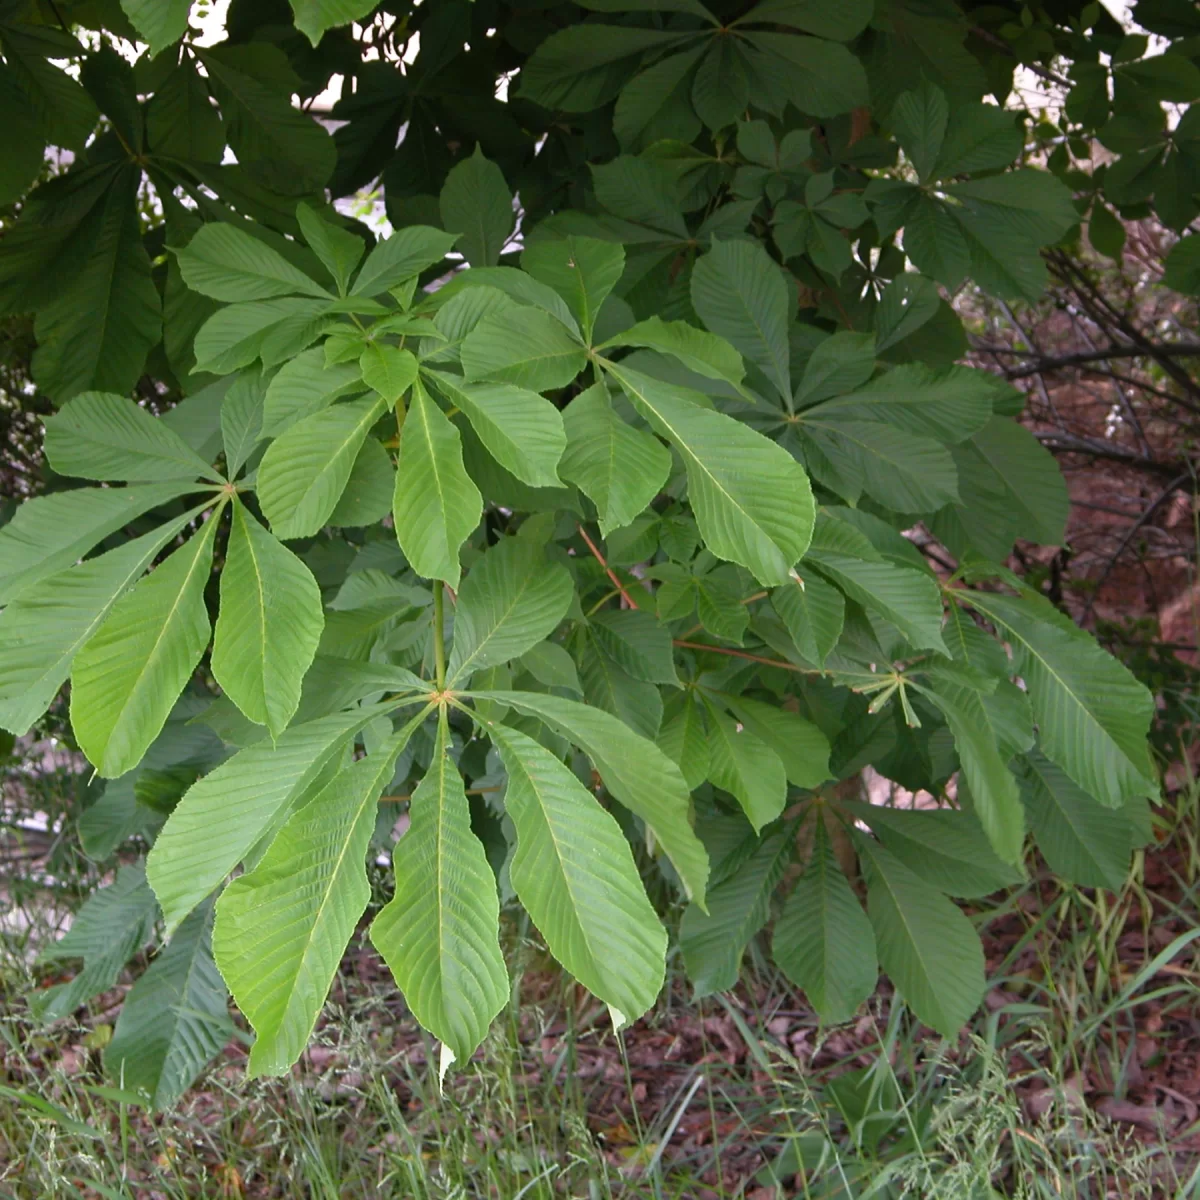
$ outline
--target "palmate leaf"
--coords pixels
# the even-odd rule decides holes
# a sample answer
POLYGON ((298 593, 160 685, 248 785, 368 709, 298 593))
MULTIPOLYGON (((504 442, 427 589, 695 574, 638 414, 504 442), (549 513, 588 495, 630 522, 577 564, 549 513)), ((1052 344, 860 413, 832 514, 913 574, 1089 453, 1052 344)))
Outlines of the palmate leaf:
POLYGON ((598 804, 566 766, 535 741, 516 730, 492 723, 487 727, 508 772, 505 807, 517 830, 517 847, 509 868, 513 887, 557 960, 581 983, 608 1005, 617 1029, 631 1022, 651 1007, 663 985, 667 936, 645 894, 630 848, 616 821, 598 804))
POLYGON ((453 1061, 466 1063, 508 999, 508 977, 498 939, 499 906, 495 879, 482 846, 472 831, 469 807, 458 770, 448 753, 449 729, 443 711, 430 767, 411 799, 409 831, 398 842, 393 854, 397 892, 370 926, 371 941, 387 963, 416 1019, 443 1043, 442 1071, 453 1061))
POLYGON ((657 738, 657 745, 680 769, 689 790, 695 790, 707 777, 710 764, 710 752, 700 707, 693 697, 685 694, 668 700, 664 707, 663 720, 657 738))
POLYGON ((257 522, 242 503, 234 502, 226 562, 221 575, 220 613, 216 623, 211 661, 213 674, 224 691, 251 721, 266 725, 274 738, 284 731, 299 705, 302 679, 316 653, 324 623, 320 590, 308 567, 257 522))
POLYGON ((590 342, 601 307, 620 279, 625 268, 625 253, 620 245, 591 238, 568 236, 561 239, 541 239, 526 247, 521 258, 522 268, 535 279, 551 288, 565 299, 586 340, 590 342))
POLYGON ((808 480, 802 468, 785 450, 735 419, 702 406, 692 392, 603 359, 606 369, 613 375, 642 414, 681 454, 687 471, 691 504, 707 548, 718 557, 742 564, 765 586, 782 584, 810 541, 816 513, 808 480))
POLYGON ((774 931, 772 949, 777 964, 793 984, 802 988, 823 1022, 835 1023, 849 1020, 875 989, 878 971, 874 933, 868 917, 838 864, 825 828, 823 814, 817 812, 811 858, 785 903, 774 931))
POLYGON ((303 325, 317 320, 329 308, 326 303, 314 299, 283 297, 222 307, 209 317, 196 333, 194 345, 196 371, 226 374, 247 366, 262 355, 268 340, 273 334, 297 322, 303 325))
POLYGON ((45 450, 50 463, 59 474, 102 480, 152 481, 204 477, 218 481, 222 477, 190 448, 162 419, 158 419, 126 397, 104 392, 86 392, 75 397, 56 415, 46 420, 45 450))
POLYGON ((332 300, 330 293, 261 240, 228 223, 212 223, 202 226, 185 248, 176 251, 176 255, 184 280, 191 289, 214 299, 227 302, 244 302, 298 294, 332 300))
POLYGON ((377 296, 405 282, 429 267, 441 261, 456 242, 458 234, 447 233, 429 226, 413 225, 400 229, 372 249, 359 272, 351 289, 352 296, 377 296))
POLYGON ((76 656, 72 667, 71 722, 80 746, 101 775, 113 779, 136 766, 160 730, 208 644, 211 630, 203 594, 209 577, 218 516, 214 514, 194 536, 112 606, 112 610, 76 656))
POLYGON ((1087 793, 1109 808, 1119 808, 1127 799, 1156 793, 1157 785, 1146 739, 1155 706, 1152 695, 1127 669, 1045 601, 1031 597, 1018 598, 973 592, 962 598, 998 627, 1013 649, 1015 669, 1025 679, 1043 752, 1087 793))
POLYGON ((226 460, 226 469, 231 479, 236 477, 261 440, 266 388, 266 384, 260 372, 251 370, 241 374, 232 382, 221 402, 220 419, 222 442, 226 460))
POLYGON ((257 1033, 248 1068, 250 1076, 283 1074, 297 1060, 308 1041, 344 951, 371 895, 366 870, 366 853, 375 824, 378 797, 393 775, 396 759, 427 712, 423 712, 386 740, 380 749, 341 772, 286 822, 260 861, 226 888, 217 903, 213 943, 217 964, 238 1005, 257 1033))
POLYGON ((688 974, 698 998, 731 988, 737 983, 742 956, 749 941, 767 922, 770 899, 794 853, 794 829, 784 826, 764 838, 733 874, 721 880, 708 894, 708 911, 704 912, 694 903, 685 910, 680 927, 680 944, 688 974))
POLYGON ((25 590, 0 613, 0 726, 22 735, 47 710, 67 677, 77 653, 104 621, 116 601, 139 579, 165 545, 204 510, 199 507, 157 529, 104 554, 47 577, 25 590))
POLYGON ((482 496, 463 466, 461 436, 418 381, 402 428, 393 507, 394 525, 401 549, 420 576, 441 579, 457 589, 461 575, 459 548, 475 529, 482 514, 482 496))
POLYGON ((299 421, 327 407, 340 396, 355 391, 364 391, 367 385, 362 380, 358 361, 327 366, 323 347, 318 346, 304 351, 283 365, 267 384, 262 423, 262 435, 276 438, 299 421))
POLYGON ((515 659, 551 634, 567 613, 575 594, 570 572, 560 564, 546 562, 544 548, 529 539, 509 537, 492 546, 470 571, 459 593, 455 616, 454 640, 447 669, 447 687, 466 682, 474 672, 515 659))
POLYGON ((744 375, 744 365, 740 354, 724 339, 696 328, 684 321, 664 321, 656 315, 628 328, 606 342, 601 349, 616 346, 642 347, 670 354, 694 372, 715 380, 723 380, 736 385, 740 384, 744 375))
POLYGON ((773 749, 749 728, 741 727, 709 701, 707 705, 710 755, 709 777, 715 785, 729 792, 736 798, 756 832, 777 818, 783 810, 786 801, 787 779, 784 765, 773 749))
POLYGON ((168 936, 204 897, 214 889, 272 825, 311 784, 356 731, 389 709, 386 704, 334 713, 287 729, 273 746, 268 738, 240 751, 194 784, 175 808, 146 860, 148 877, 162 909, 168 936))
POLYGON ((218 1053, 236 1030, 228 1015, 228 993, 211 954, 212 905, 197 909, 183 924, 169 943, 125 996, 112 1040, 104 1051, 105 1070, 123 1089, 144 1095, 152 1108, 161 1112, 174 1106, 206 1064, 218 1053))
POLYGON ((708 867, 707 855, 691 827, 688 788, 674 762, 653 743, 610 714, 592 706, 552 695, 528 692, 489 690, 470 694, 480 699, 490 700, 535 717, 582 749, 594 764, 608 790, 633 813, 647 823, 675 867, 690 897, 703 908, 708 867))
POLYGON ((829 766, 830 744, 824 733, 814 724, 795 713, 783 708, 744 696, 727 694, 719 694, 719 699, 728 707, 742 724, 775 752, 783 764, 788 781, 795 787, 814 789, 831 778, 829 766))
POLYGON ((463 370, 468 381, 508 382, 536 392, 567 386, 587 363, 586 350, 566 326, 550 314, 531 307, 521 307, 484 317, 464 339, 461 351, 463 370))
POLYGON ((457 245, 472 267, 496 266, 515 224, 513 198, 500 167, 485 157, 480 146, 476 144, 475 153, 462 160, 448 173, 440 195, 440 209, 443 225, 448 232, 459 235, 457 245))
POLYGON ((410 351, 382 343, 372 342, 365 348, 359 361, 364 383, 378 394, 390 405, 394 405, 408 389, 416 378, 418 367, 416 358, 410 351))

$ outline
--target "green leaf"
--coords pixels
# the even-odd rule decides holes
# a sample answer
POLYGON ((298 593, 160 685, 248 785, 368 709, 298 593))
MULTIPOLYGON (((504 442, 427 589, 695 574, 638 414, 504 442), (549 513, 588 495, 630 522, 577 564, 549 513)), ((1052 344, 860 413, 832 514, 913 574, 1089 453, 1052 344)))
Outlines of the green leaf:
POLYGON ((841 636, 844 620, 845 603, 841 593, 812 571, 797 572, 787 583, 771 592, 771 603, 776 613, 784 623, 802 656, 821 668, 841 636))
POLYGON ((427 578, 439 578, 457 589, 460 577, 459 549, 478 524, 482 513, 482 497, 464 468, 460 434, 430 398, 418 380, 402 429, 393 510, 395 528, 400 546, 417 573, 427 578))
POLYGON ((669 698, 664 710, 664 718, 657 740, 657 745, 679 768, 689 790, 695 790, 707 777, 710 764, 710 752, 700 706, 690 694, 669 698))
POLYGON ((469 808, 461 777, 448 752, 449 730, 443 714, 429 770, 414 793, 410 808, 411 825, 392 852, 397 890, 370 927, 371 940, 391 970, 411 1012, 444 1045, 443 1070, 450 1060, 465 1064, 486 1035, 490 1023, 508 1001, 509 982, 498 938, 499 906, 495 879, 483 848, 472 831, 469 808))
POLYGON ((607 369, 613 374, 642 414, 679 451, 687 471, 691 504, 707 548, 718 557, 743 564, 765 586, 782 584, 809 544, 816 514, 808 481, 801 467, 786 451, 737 420, 702 406, 693 392, 653 378, 619 364, 607 363, 607 369))
POLYGON ((340 396, 366 386, 361 379, 361 367, 357 361, 327 366, 323 348, 318 346, 303 352, 284 364, 268 383, 264 405, 262 431, 263 437, 278 437, 299 421, 324 409, 340 396))
POLYGON ((769 77, 777 90, 783 92, 800 111, 818 117, 827 117, 849 112, 870 102, 870 91, 863 63, 844 46, 818 38, 771 33, 750 33, 744 39, 762 54, 756 63, 758 72, 769 77))
POLYGON ((739 729, 736 723, 712 704, 707 702, 710 756, 709 777, 714 784, 735 796, 756 832, 782 814, 786 802, 787 780, 784 764, 774 750, 756 734, 744 727, 739 729))
POLYGON ((333 277, 340 296, 346 294, 352 272, 362 258, 365 248, 362 238, 323 218, 307 204, 302 203, 297 206, 296 215, 304 239, 333 277))
POLYGON ((200 507, 145 535, 97 557, 47 577, 23 591, 0 615, 0 726, 22 735, 44 713, 65 681, 77 653, 106 618, 116 600, 134 584, 161 550, 184 526, 204 510, 200 507))
POLYGON ((1127 669, 1045 601, 970 592, 969 604, 996 624, 1012 648, 1016 671, 1025 679, 1043 752, 1086 792, 1108 808, 1120 808, 1126 800, 1156 793, 1156 779, 1146 740, 1154 709, 1153 696, 1127 669))
POLYGON ((766 924, 771 897, 794 853, 794 829, 782 828, 763 839, 748 859, 731 875, 712 888, 708 896, 708 912, 703 912, 694 902, 685 910, 680 926, 680 946, 696 998, 731 989, 738 981, 742 956, 749 941, 766 924))
POLYGON ((806 408, 829 398, 845 395, 864 384, 874 373, 876 366, 876 344, 874 335, 841 331, 829 336, 816 347, 805 366, 803 377, 796 389, 795 400, 797 404, 806 408))
POLYGON ((107 617, 78 653, 72 667, 71 720, 79 745, 101 775, 113 779, 136 766, 161 729, 207 646, 211 630, 204 601, 218 517, 214 516, 188 541, 128 593, 116 601, 107 617))
POLYGON ((223 307, 213 314, 196 333, 194 345, 197 371, 225 374, 246 366, 262 355, 268 339, 272 335, 297 323, 309 325, 327 311, 326 304, 317 300, 294 298, 278 298, 223 307))
POLYGON ((19 506, 12 519, 0 529, 0 604, 7 604, 38 582, 73 565, 96 544, 150 510, 194 490, 187 483, 167 482, 119 489, 84 488, 53 493, 27 500, 19 506))
POLYGON ((830 747, 828 739, 818 727, 797 714, 775 705, 741 696, 722 694, 720 698, 748 731, 755 735, 777 755, 783 764, 788 781, 796 787, 814 789, 831 779, 829 764, 830 747))
POLYGON ((512 383, 536 392, 562 387, 573 381, 587 362, 585 349, 566 327, 553 316, 536 308, 522 307, 484 317, 464 339, 461 352, 464 373, 469 382, 482 380, 512 383))
POLYGON ((870 21, 874 10, 872 0, 844 0, 836 6, 827 5, 820 0, 761 0, 758 4, 734 24, 766 23, 794 27, 815 35, 840 41, 849 41, 861 33, 870 21))
POLYGON ((220 113, 212 104, 206 87, 188 56, 183 56, 151 98, 146 111, 146 129, 148 146, 155 154, 171 158, 220 163, 225 145, 225 133, 220 113))
POLYGON ((340 527, 361 527, 378 523, 390 513, 395 486, 394 470, 389 454, 375 438, 368 437, 364 442, 355 460, 344 490, 328 520, 330 525, 340 527))
POLYGON ((472 267, 496 266, 515 225, 513 198, 500 167, 484 156, 481 146, 477 144, 473 155, 463 159, 448 173, 440 195, 440 209, 443 227, 450 233, 458 235, 457 246, 472 267))
POLYGON ((472 567, 460 590, 455 615, 454 640, 447 669, 447 687, 466 681, 473 672, 515 659, 550 635, 566 615, 574 597, 574 586, 569 572, 561 563, 547 563, 544 548, 528 538, 506 537, 490 548, 472 567))
POLYGON ((99 863, 106 861, 123 842, 136 834, 146 834, 156 822, 155 814, 136 800, 133 776, 127 776, 121 780, 107 782, 102 796, 82 813, 79 819, 80 845, 86 855, 99 863))
POLYGON ((525 248, 521 258, 522 267, 533 278, 550 287, 566 301, 586 340, 591 341, 599 310, 621 277, 625 267, 625 252, 619 244, 586 237, 569 236, 561 239, 540 239, 525 248))
POLYGON ((511 384, 463 384, 460 378, 428 370, 427 375, 447 401, 463 412, 482 443, 497 461, 519 479, 533 487, 561 487, 558 469, 567 441, 563 417, 552 403, 537 393, 511 384))
POLYGON ((614 412, 606 387, 602 383, 593 385, 572 400, 563 414, 567 443, 558 469, 563 478, 578 485, 597 506, 601 535, 606 537, 612 530, 628 524, 645 509, 666 484, 671 468, 671 454, 652 435, 629 425, 614 412))
POLYGON ((775 962, 793 984, 802 988, 823 1022, 834 1024, 849 1020, 875 989, 878 971, 874 931, 867 916, 839 866, 826 831, 822 812, 818 810, 815 822, 814 844, 809 862, 786 901, 774 930, 772 949, 775 962))
POLYGON ((348 942, 371 897, 365 861, 376 818, 378 797, 392 777, 397 757, 425 715, 424 711, 374 753, 350 765, 290 817, 254 868, 231 882, 217 901, 213 945, 220 972, 256 1033, 247 1070, 251 1077, 285 1074, 307 1045, 348 942))
POLYGON ((317 778, 354 733, 391 706, 381 705, 342 712, 288 728, 273 745, 268 738, 243 749, 194 784, 175 808, 147 858, 148 877, 161 906, 168 936, 200 901, 212 891, 317 778))
POLYGON ((235 501, 225 565, 221 574, 220 613, 216 624, 211 661, 213 674, 223 690, 250 720, 266 725, 275 738, 287 727, 299 704, 302 679, 316 653, 324 623, 320 590, 309 569, 257 522, 242 503, 235 501))
POLYGON ((691 370, 705 377, 740 385, 744 374, 744 365, 740 354, 724 339, 698 329, 683 321, 664 321, 655 315, 610 338, 603 346, 624 346, 643 347, 672 355, 691 370))
POLYGON ((293 425, 270 445, 259 467, 257 490, 262 509, 277 537, 287 539, 314 535, 327 523, 341 497, 362 446, 370 430, 385 410, 383 400, 367 398, 336 405, 318 412, 293 425))
POLYGON ((228 994, 211 952, 211 907, 206 906, 193 913, 124 997, 113 1037, 103 1054, 106 1073, 126 1090, 145 1096, 153 1110, 165 1111, 173 1107, 208 1062, 217 1055, 236 1030, 228 1014, 228 994))
POLYGON ((207 478, 220 481, 221 476, 202 459, 160 418, 156 418, 126 397, 100 392, 86 392, 75 397, 57 414, 46 420, 45 450, 52 467, 61 474, 96 479, 117 479, 137 481, 207 478))
POLYGON ((1033 751, 1019 760, 1022 796, 1038 848, 1055 874, 1080 886, 1107 888, 1117 892, 1124 886, 1129 872, 1133 838, 1131 823, 1125 809, 1104 808, 1077 786, 1065 772, 1039 752, 1033 751))
POLYGON ((875 936, 880 963, 918 1018, 944 1037, 953 1038, 968 1021, 983 998, 985 984, 983 951, 977 933, 960 910, 887 850, 869 838, 856 836, 855 840, 865 858, 868 882, 868 909, 875 936))
POLYGON ((632 678, 649 683, 678 684, 678 677, 674 663, 674 650, 669 629, 646 610, 603 610, 590 618, 590 627, 596 644, 632 678))
POLYGON ((376 0, 290 0, 296 28, 303 32, 314 47, 318 46, 326 30, 360 20, 368 15, 375 6, 376 0))
POLYGON ((297 294, 332 300, 331 294, 260 239, 231 224, 215 221, 201 227, 185 248, 176 251, 176 255, 184 280, 191 289, 223 302, 244 302, 297 294))
POLYGON ((226 469, 231 479, 236 477, 261 439, 266 387, 260 372, 248 370, 237 377, 226 392, 221 402, 220 417, 222 441, 226 460, 226 469))
POLYGON ((1070 506, 1067 487, 1054 455, 1043 446, 1030 431, 1012 419, 995 416, 972 439, 970 445, 992 469, 1003 484, 1007 503, 1021 522, 1022 536, 1049 545, 1062 545, 1070 506))
POLYGON ((351 289, 352 296, 376 296, 404 283, 429 267, 441 262, 457 240, 457 236, 428 226, 414 225, 398 230, 373 248, 363 265, 351 289))
POLYGON ((560 697, 527 692, 487 691, 474 694, 536 717, 582 749, 593 762, 606 787, 626 808, 648 823, 682 879, 689 895, 703 907, 708 866, 707 857, 690 824, 688 789, 676 765, 658 747, 617 718, 594 707, 560 697))
POLYGON ((364 350, 359 361, 363 382, 375 391, 390 405, 394 405, 415 381, 418 370, 417 360, 411 351, 380 343, 370 343, 364 350))
POLYGON ((950 109, 944 92, 926 81, 918 89, 901 94, 893 105, 890 118, 896 137, 922 181, 929 179, 943 144, 950 113, 950 109))
POLYGON ((513 729, 490 722, 488 729, 508 773, 504 805, 516 828, 517 846, 509 868, 513 887, 556 959, 584 986, 608 1005, 618 1028, 634 1021, 652 1006, 663 984, 667 936, 645 894, 630 848, 616 821, 599 805, 567 767, 531 738, 513 729))
POLYGON ((760 368, 782 397, 791 397, 790 356, 787 328, 789 316, 787 288, 782 272, 758 242, 720 240, 714 237, 710 252, 698 260, 692 272, 691 299, 697 313, 712 332, 728 340, 748 359, 760 368))
POLYGON ((840 806, 868 826, 893 855, 932 886, 953 896, 972 898, 985 896, 1020 883, 1023 877, 1020 869, 1002 861, 992 848, 982 828, 973 816, 962 810, 901 810, 879 805, 840 801, 840 806))
POLYGON ((187 30, 191 0, 121 0, 121 8, 147 43, 151 58, 155 57, 164 49, 181 38, 187 30))

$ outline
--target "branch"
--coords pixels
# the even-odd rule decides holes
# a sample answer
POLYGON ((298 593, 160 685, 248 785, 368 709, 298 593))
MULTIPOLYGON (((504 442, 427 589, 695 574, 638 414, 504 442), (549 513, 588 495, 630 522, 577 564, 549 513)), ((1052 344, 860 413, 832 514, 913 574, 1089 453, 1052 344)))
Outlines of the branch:
POLYGON ((580 522, 577 526, 578 532, 599 564, 605 571, 619 593, 629 607, 636 610, 639 606, 634 601, 616 574, 609 566, 598 548, 589 536, 580 522))

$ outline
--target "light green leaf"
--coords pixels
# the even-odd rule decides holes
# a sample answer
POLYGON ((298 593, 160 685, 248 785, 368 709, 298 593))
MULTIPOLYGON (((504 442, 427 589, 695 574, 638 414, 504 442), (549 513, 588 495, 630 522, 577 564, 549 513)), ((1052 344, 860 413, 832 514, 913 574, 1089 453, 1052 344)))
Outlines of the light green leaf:
POLYGON ((390 513, 395 487, 394 472, 390 456, 378 440, 369 436, 360 448, 342 494, 328 520, 329 525, 340 527, 362 527, 378 523, 390 513))
POLYGON ((634 1021, 653 1005, 664 980, 667 937, 642 887, 628 842, 617 824, 563 763, 525 734, 491 722, 487 729, 498 749, 508 774, 504 805, 517 830, 517 847, 509 868, 513 887, 557 960, 583 985, 616 1011, 614 1021, 619 1027, 634 1021))
POLYGON ((1025 679, 1043 752, 1086 792, 1108 808, 1120 808, 1126 800, 1155 793, 1158 787, 1146 740, 1155 705, 1152 695, 1127 669, 1045 601, 970 592, 969 604, 998 626, 1003 637, 1012 647, 1016 672, 1025 679))
POLYGON ((363 239, 345 229, 324 219, 307 204, 302 203, 297 206, 296 215, 304 239, 333 277, 340 296, 346 294, 351 274, 361 259, 365 248, 363 239))
POLYGON ((587 363, 586 350, 563 324, 550 314, 531 307, 521 307, 484 317, 464 339, 461 352, 464 374, 469 381, 485 380, 511 383, 536 391, 560 388, 571 382, 587 363))
POLYGON ((707 704, 710 754, 709 777, 714 784, 735 796, 756 832, 777 818, 785 807, 787 788, 786 770, 778 755, 758 736, 745 727, 739 729, 734 721, 709 702, 707 704))
POLYGON ((698 329, 683 321, 664 321, 656 315, 640 322, 607 341, 604 346, 630 346, 647 348, 672 355, 692 371, 709 378, 740 385, 744 374, 744 365, 740 354, 724 339, 698 329))
POLYGON ((771 897, 794 853, 794 830, 780 829, 761 841, 749 858, 732 874, 713 887, 708 897, 708 912, 703 912, 694 902, 685 910, 680 926, 680 945, 688 975, 693 984, 697 998, 732 988, 738 981, 742 956, 749 941, 766 924, 771 897))
POLYGON ((369 14, 375 6, 376 0, 290 0, 296 26, 309 40, 314 47, 318 46, 326 30, 358 21, 369 14))
POLYGON ((220 613, 216 624, 211 661, 213 675, 224 691, 250 720, 266 725, 274 738, 280 736, 299 706, 302 679, 316 653, 324 623, 320 590, 309 568, 256 521, 243 504, 235 501, 226 560, 221 576, 220 613))
POLYGON ((0 604, 6 604, 40 581, 73 565, 97 543, 150 510, 194 490, 188 483, 168 482, 117 489, 84 488, 52 493, 24 501, 10 521, 0 529, 0 604))
POLYGON ((608 790, 627 808, 649 825, 679 874, 690 896, 703 907, 708 866, 707 857, 690 824, 688 789, 678 768, 657 746, 608 713, 591 706, 555 696, 527 692, 491 691, 476 693, 480 698, 493 700, 539 719, 579 747, 590 757, 608 790))
POLYGON ((456 244, 472 267, 496 266, 515 225, 513 198, 500 167, 484 156, 481 146, 477 144, 474 153, 454 166, 447 175, 440 194, 440 210, 443 225, 448 232, 459 236, 456 244))
POLYGON ((314 782, 351 736, 374 718, 390 710, 388 704, 338 713, 288 728, 273 746, 268 738, 241 750, 192 786, 173 811, 147 858, 148 877, 162 908, 168 937, 190 911, 222 881, 280 816, 314 782))
POLYGON ((521 260, 522 266, 533 278, 550 287, 567 302, 587 341, 591 340, 600 308, 622 276, 625 266, 625 253, 619 244, 586 237, 570 236, 560 239, 539 239, 524 249, 521 260))
POLYGON ((700 707, 691 694, 685 694, 669 698, 665 707, 662 725, 657 738, 657 745, 679 767, 689 790, 694 790, 707 778, 710 762, 710 752, 700 707))
POLYGON ((363 382, 375 391, 390 405, 394 405, 413 383, 416 378, 418 369, 417 361, 412 352, 382 343, 372 342, 365 348, 359 361, 363 382))
POLYGON ((447 670, 447 687, 466 681, 473 672, 515 659, 551 634, 565 616, 575 595, 570 572, 560 563, 547 562, 544 548, 530 539, 506 537, 490 548, 472 567, 460 589, 455 616, 454 639, 447 670))
POLYGON ((817 809, 812 857, 787 899, 775 927, 772 944, 773 959, 791 982, 802 989, 824 1023, 839 1023, 849 1020, 875 989, 878 971, 874 932, 871 923, 838 864, 829 840, 822 813, 817 809))
POLYGON ((671 467, 670 453, 652 435, 629 425, 614 412, 606 387, 602 383, 593 385, 572 400, 562 415, 567 442, 558 471, 565 479, 578 485, 596 505, 602 535, 606 536, 614 529, 628 524, 646 508, 667 482, 671 467))
POLYGON ((326 408, 293 425, 270 445, 259 467, 257 490, 262 509, 277 537, 287 539, 314 535, 327 523, 343 492, 365 438, 386 409, 383 400, 367 398, 326 408))
POLYGON ((791 397, 790 356, 787 327, 789 315, 787 288, 782 272, 759 243, 741 240, 721 241, 714 236, 710 252, 698 260, 692 272, 691 297, 694 308, 710 331, 730 341, 744 356, 757 365, 784 398, 791 397))
POLYGON ((1022 796, 1037 845, 1055 874, 1080 886, 1106 888, 1119 892, 1128 877, 1133 840, 1133 830, 1125 808, 1104 808, 1075 784, 1063 770, 1038 751, 1033 751, 1019 760, 1022 796))
POLYGON ((745 565, 764 586, 782 584, 810 541, 816 513, 808 481, 801 467, 786 451, 737 420, 702 406, 689 391, 611 362, 607 366, 639 410, 680 453, 687 471, 691 504, 707 548, 718 557, 745 565))
POLYGON ((417 381, 402 429, 393 509, 395 530, 401 549, 419 575, 444 580, 457 589, 460 577, 459 548, 478 525, 482 512, 482 497, 463 466, 461 440, 458 432, 417 381))
POLYGON ((187 30, 191 0, 121 0, 121 8, 148 45, 151 58, 155 57, 164 49, 181 38, 187 30))
POLYGON ((222 477, 192 450, 169 426, 124 396, 98 392, 85 392, 75 397, 60 412, 45 421, 45 451, 52 467, 61 474, 103 480, 151 481, 173 479, 193 479, 200 476, 219 481, 222 477))
POLYGON ((197 371, 226 374, 246 366, 262 355, 268 338, 277 331, 297 323, 303 326, 316 320, 328 309, 323 301, 287 297, 231 305, 218 309, 196 333, 194 345, 197 371))
POLYGON ((145 1096, 153 1110, 165 1111, 173 1107, 208 1062, 217 1055, 236 1030, 228 1015, 228 994, 211 952, 211 906, 205 906, 193 913, 124 997, 113 1037, 103 1054, 106 1073, 124 1089, 145 1096))
POLYGON ((374 753, 350 765, 290 817, 255 867, 232 882, 217 901, 213 945, 218 966, 238 1005, 256 1031, 247 1071, 251 1077, 285 1074, 307 1045, 347 944, 371 897, 365 861, 376 818, 378 797, 391 779, 397 757, 425 715, 424 711, 374 753))
POLYGON ((354 390, 361 390, 366 386, 361 380, 361 368, 356 361, 327 366, 323 347, 317 346, 303 352, 283 365, 268 383, 264 405, 262 432, 264 437, 278 437, 299 421, 327 407, 340 396, 354 390))
POLYGON ((883 847, 866 837, 856 837, 856 843, 864 855, 868 880, 868 909, 875 936, 880 963, 918 1018, 946 1038, 953 1038, 970 1018, 983 998, 985 984, 983 951, 973 926, 956 906, 883 847))
POLYGON ((228 388, 221 402, 220 419, 222 440, 226 461, 226 470, 231 479, 236 477, 261 439, 266 386, 260 371, 250 370, 239 375, 228 388))
POLYGON ((441 1040, 454 1061, 465 1064, 487 1033, 489 1025, 508 1000, 509 982, 498 938, 499 905, 495 879, 482 845, 471 830, 470 812, 461 777, 448 752, 449 729, 443 713, 429 770, 413 795, 410 809, 411 825, 392 852, 397 890, 370 927, 371 940, 388 964, 408 1006, 422 1026, 441 1040))
POLYGON ((71 721, 79 745, 101 775, 113 779, 136 766, 161 729, 206 648, 211 630, 203 596, 209 575, 219 513, 208 520, 200 531, 115 604, 100 626, 78 653, 72 666, 71 721))
POLYGON ((674 663, 674 651, 670 631, 647 610, 603 610, 590 618, 590 628, 596 644, 632 678, 649 683, 678 684, 678 677, 674 663))
POLYGON ((446 233, 428 226, 415 225, 402 228, 375 246, 366 259, 351 289, 351 296, 376 296, 403 283, 427 268, 441 262, 457 240, 457 235, 446 233))
POLYGON ((244 302, 297 294, 332 300, 332 295, 264 242, 234 225, 222 222, 214 222, 201 227, 186 247, 175 252, 185 282, 193 290, 223 302, 244 302))
POLYGON ((458 377, 429 370, 428 375, 444 398, 466 415, 479 439, 496 460, 519 479, 533 487, 561 487, 558 469, 567 441, 563 417, 554 405, 536 392, 507 383, 464 385, 458 377))
POLYGON ((811 571, 803 570, 771 593, 771 603, 776 613, 784 623, 802 656, 819 667, 823 667, 826 659, 836 645, 843 629, 845 605, 842 593, 811 571))
POLYGON ((830 744, 828 739, 818 727, 797 714, 780 707, 747 697, 722 694, 720 698, 749 732, 755 735, 774 751, 783 764, 788 781, 796 787, 814 789, 831 778, 829 767, 830 744))

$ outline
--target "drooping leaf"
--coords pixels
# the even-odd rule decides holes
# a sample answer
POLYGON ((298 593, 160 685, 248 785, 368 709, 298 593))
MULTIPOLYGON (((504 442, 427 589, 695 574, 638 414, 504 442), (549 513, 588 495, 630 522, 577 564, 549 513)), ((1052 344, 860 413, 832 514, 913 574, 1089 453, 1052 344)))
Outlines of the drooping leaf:
POLYGON ((361 259, 365 248, 363 240, 358 236, 323 218, 308 205, 301 202, 297 207, 296 214, 298 223, 306 242, 333 277, 340 295, 345 295, 352 272, 361 259))
POLYGON ((165 48, 180 39, 187 30, 190 0, 121 0, 121 8, 148 43, 151 57, 156 56, 165 48))
POLYGON ((298 294, 333 300, 327 291, 263 241, 228 223, 212 223, 202 226, 185 248, 176 251, 176 255, 184 280, 190 288, 214 299, 227 302, 244 302, 298 294))
POLYGON ((500 167, 488 159, 477 144, 473 155, 462 159, 448 174, 440 194, 441 223, 449 233, 458 235, 457 246, 473 267, 495 266, 513 230, 515 221, 513 198, 500 167))
POLYGON ((307 37, 314 47, 318 46, 324 34, 328 29, 358 21, 369 14, 375 5, 368 0, 289 0, 295 16, 296 27, 307 37))

